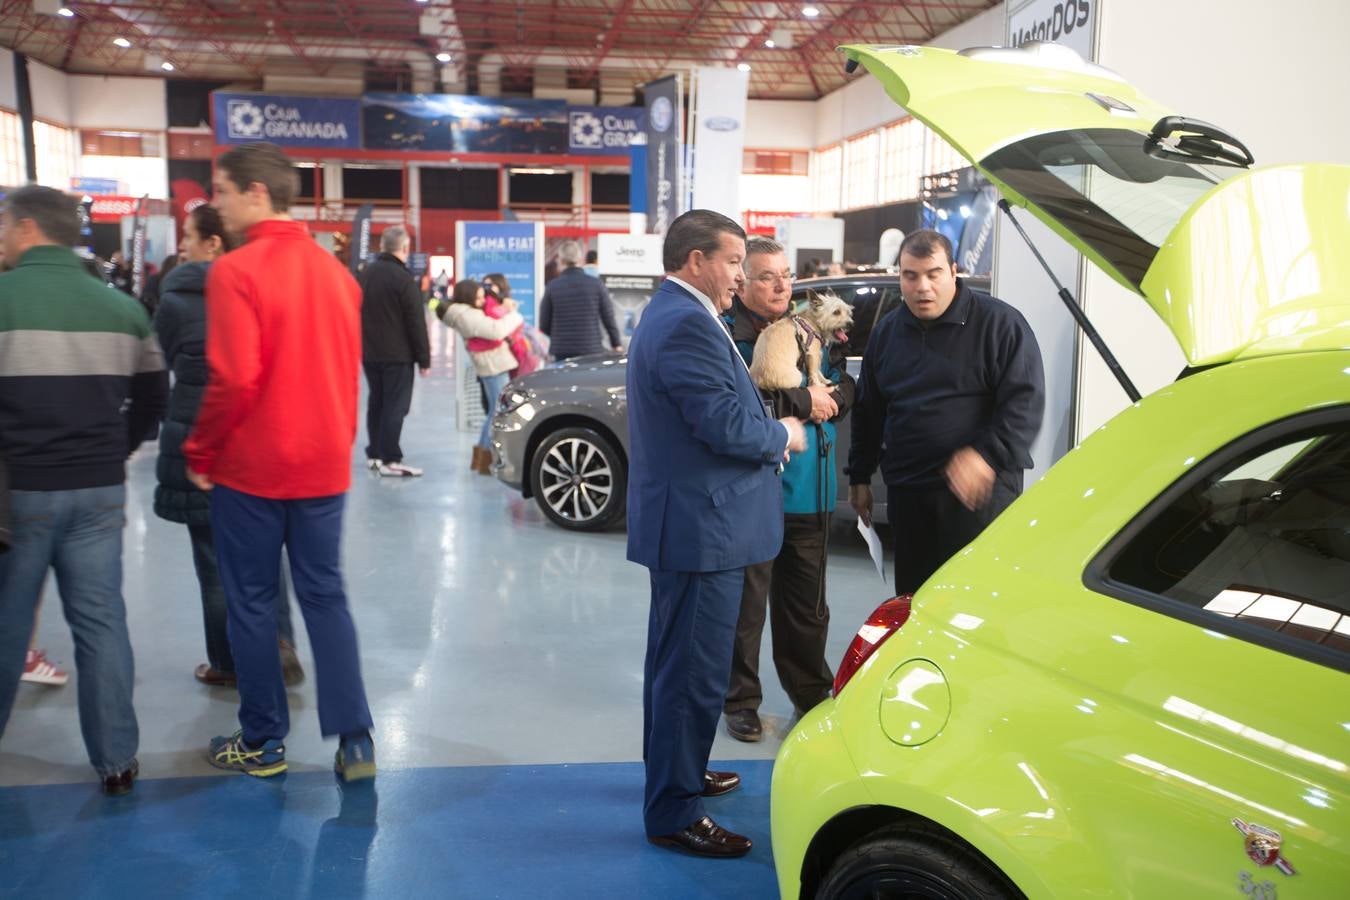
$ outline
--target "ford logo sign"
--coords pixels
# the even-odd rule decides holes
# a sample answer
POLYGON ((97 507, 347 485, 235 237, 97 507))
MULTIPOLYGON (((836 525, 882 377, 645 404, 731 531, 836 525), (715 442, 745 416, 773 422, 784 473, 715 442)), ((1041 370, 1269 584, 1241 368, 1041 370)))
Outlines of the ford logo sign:
POLYGON ((668 97, 656 97, 650 109, 651 123, 655 132, 664 133, 670 128, 674 116, 672 102, 668 97))
POLYGON ((729 132, 737 130, 740 125, 739 121, 735 118, 722 116, 708 118, 704 123, 708 129, 721 132, 729 132))

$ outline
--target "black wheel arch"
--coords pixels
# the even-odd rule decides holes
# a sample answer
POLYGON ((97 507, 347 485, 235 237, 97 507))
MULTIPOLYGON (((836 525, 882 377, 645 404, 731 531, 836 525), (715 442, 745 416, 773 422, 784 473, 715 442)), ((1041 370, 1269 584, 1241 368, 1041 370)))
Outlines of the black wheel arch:
POLYGON ((803 858, 801 873, 801 900, 811 900, 815 898, 822 882, 834 863, 845 851, 881 831, 895 829, 908 830, 940 838, 961 847, 964 851, 976 858, 1005 881, 1012 897, 1023 897, 1022 892, 999 867, 977 848, 946 827, 926 817, 898 808, 886 806, 866 806, 846 810, 827 822, 812 839, 803 858))
POLYGON ((550 418, 536 427, 528 438, 522 464, 522 477, 521 492, 523 497, 528 499, 534 497, 533 472, 533 460, 538 447, 551 435, 560 430, 571 427, 580 427, 592 430, 608 441, 619 456, 626 475, 629 462, 624 445, 612 430, 597 420, 578 414, 561 414, 550 418))

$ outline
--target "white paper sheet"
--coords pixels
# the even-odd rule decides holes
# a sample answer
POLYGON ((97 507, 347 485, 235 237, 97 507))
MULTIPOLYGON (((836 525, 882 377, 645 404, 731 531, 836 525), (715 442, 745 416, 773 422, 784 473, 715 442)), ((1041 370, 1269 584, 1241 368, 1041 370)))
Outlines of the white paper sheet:
POLYGON ((857 530, 866 542, 872 559, 876 567, 878 574, 882 581, 886 584, 886 577, 884 573, 884 554, 882 542, 874 527, 865 523, 860 516, 857 521, 857 530))

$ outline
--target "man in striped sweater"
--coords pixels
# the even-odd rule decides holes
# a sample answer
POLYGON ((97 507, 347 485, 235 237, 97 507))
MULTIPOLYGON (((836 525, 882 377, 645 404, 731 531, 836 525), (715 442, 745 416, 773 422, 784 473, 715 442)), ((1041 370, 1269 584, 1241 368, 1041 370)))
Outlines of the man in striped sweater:
POLYGON ((28 186, 10 193, 0 216, 5 256, 16 268, 0 277, 0 448, 9 470, 14 543, 0 558, 0 733, 5 728, 21 675, 39 593, 49 568, 54 569, 63 606, 75 636, 79 712, 86 749, 108 795, 128 792, 137 773, 138 724, 132 704, 133 660, 121 590, 126 460, 165 410, 169 379, 147 315, 135 300, 90 276, 72 248, 80 234, 75 200, 51 188, 28 186))

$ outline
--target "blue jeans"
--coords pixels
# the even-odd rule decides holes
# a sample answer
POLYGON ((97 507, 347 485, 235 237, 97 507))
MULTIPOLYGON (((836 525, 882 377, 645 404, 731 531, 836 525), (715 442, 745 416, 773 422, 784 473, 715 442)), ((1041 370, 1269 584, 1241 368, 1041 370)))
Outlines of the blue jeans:
POLYGON ((490 436, 492 420, 495 414, 501 392, 509 382, 510 378, 509 372, 504 372, 497 375, 487 376, 479 376, 479 381, 485 391, 487 399, 486 417, 479 436, 478 445, 485 448, 490 448, 490 436))
POLYGON ((125 485, 45 492, 13 491, 10 496, 13 525, 13 546, 0 557, 0 734, 7 723, 22 673, 40 591, 49 568, 54 569, 63 610, 74 637, 80 723, 90 762, 102 778, 128 770, 138 750, 139 731, 132 700, 134 669, 122 591, 122 533, 125 523, 125 485))
POLYGON ((278 651, 277 608, 282 545, 288 552, 294 590, 302 612, 314 657, 321 733, 326 736, 355 734, 369 729, 372 723, 361 674, 355 627, 349 612, 340 568, 340 540, 345 495, 288 500, 262 498, 218 485, 212 491, 211 516, 220 575, 227 603, 229 645, 233 654, 240 701, 239 720, 245 741, 255 746, 272 739, 283 740, 289 731, 289 712, 278 651))

